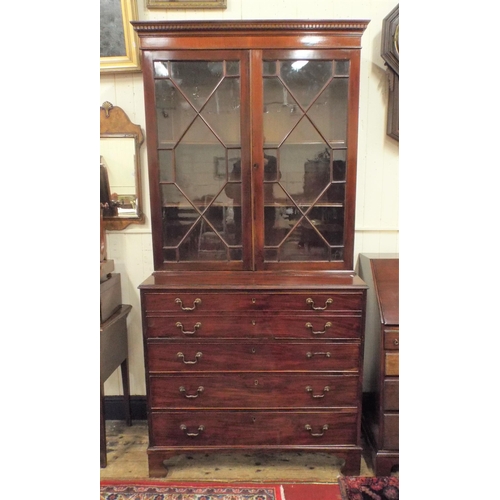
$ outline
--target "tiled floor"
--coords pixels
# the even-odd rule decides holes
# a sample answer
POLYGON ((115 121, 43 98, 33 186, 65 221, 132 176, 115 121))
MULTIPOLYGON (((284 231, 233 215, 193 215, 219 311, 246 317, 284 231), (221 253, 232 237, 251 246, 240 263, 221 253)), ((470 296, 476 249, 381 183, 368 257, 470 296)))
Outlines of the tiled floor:
MULTIPOLYGON (((330 454, 293 452, 272 454, 263 453, 213 454, 196 454, 180 455, 171 459, 167 462, 169 472, 165 479, 169 481, 236 481, 259 482, 305 482, 336 483, 339 475, 342 461, 330 454)), ((146 421, 134 421, 132 427, 127 427, 123 421, 106 421, 107 437, 107 468, 101 468, 100 479, 148 479, 147 453, 148 439, 146 421)), ((362 460, 360 475, 373 476, 369 454, 365 452, 362 460)))

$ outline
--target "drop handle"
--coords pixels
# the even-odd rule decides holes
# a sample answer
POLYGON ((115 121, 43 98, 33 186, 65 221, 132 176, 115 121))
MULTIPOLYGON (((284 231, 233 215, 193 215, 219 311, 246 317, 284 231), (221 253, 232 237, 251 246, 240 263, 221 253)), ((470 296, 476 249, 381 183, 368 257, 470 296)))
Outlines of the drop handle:
POLYGON ((306 355, 306 357, 310 359, 311 358, 315 356, 324 356, 328 358, 332 357, 330 352, 317 352, 311 353, 313 352, 307 352, 306 355))
POLYGON ((309 432, 312 437, 321 437, 323 436, 325 431, 329 429, 328 424, 323 425, 322 430, 324 432, 318 433, 313 433, 312 431, 312 427, 308 424, 305 425, 305 430, 309 432))
POLYGON ((398 339, 394 339, 393 342, 393 343, 395 346, 399 346, 399 341, 398 339))
POLYGON ((187 361, 185 360, 185 356, 182 352, 178 352, 177 354, 177 358, 180 358, 183 362, 185 364, 196 364, 198 361, 202 356, 202 352, 197 352, 195 355, 195 359, 192 361, 187 361))
POLYGON ((197 432, 188 432, 187 430, 187 426, 181 423, 180 428, 184 433, 186 436, 191 437, 196 437, 200 435, 205 429, 206 428, 202 425, 199 426, 197 430, 199 431, 197 432))
POLYGON ((310 329, 312 334, 316 335, 325 334, 327 329, 331 327, 333 323, 329 322, 325 323, 323 331, 314 331, 313 329, 313 325, 309 322, 308 322, 305 324, 306 328, 310 329))
POLYGON ((175 301, 176 304, 180 305, 181 310, 186 311, 193 311, 196 307, 198 305, 202 303, 201 299, 200 298, 196 298, 193 302, 193 306, 191 307, 189 307, 183 306, 183 303, 181 299, 180 298, 176 298, 175 301))
POLYGON ((184 395, 185 398, 192 399, 196 398, 204 391, 204 387, 203 386, 199 386, 196 392, 196 394, 188 394, 186 393, 186 389, 184 386, 180 386, 179 389, 180 393, 184 395))
POLYGON ((306 386, 305 391, 311 393, 312 398, 324 398, 326 393, 330 391, 330 387, 329 386, 325 386, 323 389, 323 393, 321 394, 313 394, 313 390, 311 386, 306 386))
POLYGON ((175 326, 179 328, 183 334, 187 335, 191 335, 195 334, 197 329, 198 329, 202 326, 201 323, 202 322, 197 322, 194 326, 194 330, 192 331, 188 331, 184 330, 184 327, 182 323, 181 322, 177 322, 175 326))
POLYGON ((325 306, 323 307, 314 305, 314 300, 311 298, 307 298, 306 300, 306 304, 310 305, 313 310, 323 310, 327 309, 328 305, 332 304, 333 303, 333 299, 332 298, 328 298, 325 302, 325 306))

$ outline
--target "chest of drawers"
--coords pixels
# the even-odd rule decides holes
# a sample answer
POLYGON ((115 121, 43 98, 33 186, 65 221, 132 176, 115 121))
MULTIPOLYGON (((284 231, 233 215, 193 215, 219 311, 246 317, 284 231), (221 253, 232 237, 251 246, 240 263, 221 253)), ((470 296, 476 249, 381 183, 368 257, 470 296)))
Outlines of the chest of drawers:
POLYGON ((360 442, 363 344, 366 286, 362 280, 351 274, 327 273, 320 279, 307 274, 283 275, 260 273, 218 273, 218 279, 208 273, 184 273, 155 274, 140 286, 145 350, 149 431, 149 476, 160 477, 168 473, 164 461, 175 454, 193 452, 244 451, 314 451, 331 452, 345 460, 343 474, 359 474, 362 447, 360 442))
POLYGON ((394 467, 399 464, 399 258, 390 255, 378 254, 360 255, 360 274, 369 286, 368 309, 372 312, 368 315, 367 340, 373 341, 374 352, 373 356, 375 370, 374 375, 373 400, 372 404, 365 404, 363 412, 363 426, 368 442, 372 445, 374 472, 379 476, 389 476, 394 467))

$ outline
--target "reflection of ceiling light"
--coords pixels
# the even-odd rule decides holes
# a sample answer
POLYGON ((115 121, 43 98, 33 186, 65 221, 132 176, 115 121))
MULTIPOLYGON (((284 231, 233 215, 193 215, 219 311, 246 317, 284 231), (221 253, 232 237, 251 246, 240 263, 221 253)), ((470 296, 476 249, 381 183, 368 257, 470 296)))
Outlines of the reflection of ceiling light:
POLYGON ((305 60, 299 60, 294 62, 293 62, 291 66, 296 71, 300 70, 303 67, 309 62, 305 60))

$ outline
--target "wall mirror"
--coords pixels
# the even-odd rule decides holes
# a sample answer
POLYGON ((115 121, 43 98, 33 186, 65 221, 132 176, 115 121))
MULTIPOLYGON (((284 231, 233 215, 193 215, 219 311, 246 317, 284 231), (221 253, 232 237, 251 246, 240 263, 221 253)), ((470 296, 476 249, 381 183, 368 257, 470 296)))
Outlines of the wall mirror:
POLYGON ((144 140, 144 136, 140 126, 132 123, 124 111, 106 100, 100 108, 100 186, 101 210, 105 229, 112 230, 121 230, 131 224, 142 224, 145 220, 142 208, 141 195, 142 191, 141 180, 140 148, 144 140))

